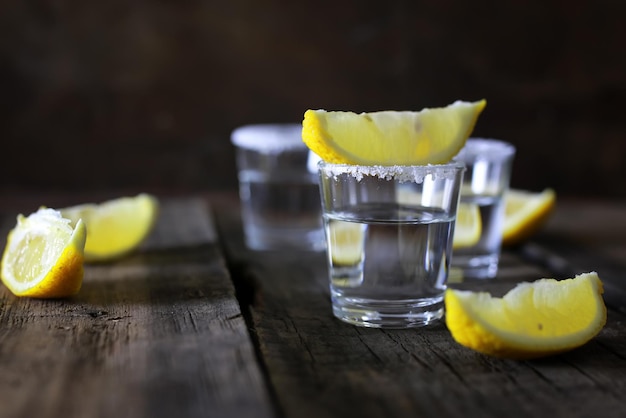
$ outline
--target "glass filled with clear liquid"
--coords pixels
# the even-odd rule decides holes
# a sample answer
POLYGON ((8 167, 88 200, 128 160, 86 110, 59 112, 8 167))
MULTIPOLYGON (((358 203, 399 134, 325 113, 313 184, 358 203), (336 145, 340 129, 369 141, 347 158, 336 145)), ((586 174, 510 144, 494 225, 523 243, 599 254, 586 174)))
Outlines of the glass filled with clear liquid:
POLYGON ((322 225, 317 172, 309 167, 310 152, 301 139, 301 124, 262 124, 242 126, 233 131, 231 138, 236 150, 242 221, 246 245, 253 250, 307 250, 317 251, 325 249, 324 234, 322 225))
POLYGON ((465 174, 461 191, 461 203, 470 211, 472 206, 478 209, 480 220, 480 233, 474 242, 468 242, 461 246, 456 246, 452 260, 452 267, 460 270, 463 279, 487 279, 494 278, 497 274, 501 249, 502 235, 504 219, 504 193, 508 190, 515 151, 514 146, 503 141, 491 139, 470 138, 455 159, 464 163, 467 169, 465 174))
POLYGON ((441 319, 443 315, 443 297, 447 282, 457 206, 464 167, 462 163, 425 166, 395 166, 391 167, 342 165, 321 162, 319 166, 320 186, 330 280, 330 289, 333 313, 337 318, 352 324, 371 327, 402 328, 423 326, 441 319))

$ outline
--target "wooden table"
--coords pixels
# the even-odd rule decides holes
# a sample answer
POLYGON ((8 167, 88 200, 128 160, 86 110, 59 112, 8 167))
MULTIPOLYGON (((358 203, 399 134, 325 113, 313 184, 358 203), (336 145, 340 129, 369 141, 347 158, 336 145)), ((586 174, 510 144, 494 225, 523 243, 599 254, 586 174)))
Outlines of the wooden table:
MULTIPOLYGON (((626 203, 562 201, 543 232, 522 247, 505 250, 497 280, 459 286, 503 293, 519 281, 548 277, 565 277, 596 269, 605 283, 609 311, 607 326, 589 344, 563 355, 532 361, 501 360, 478 354, 455 343, 444 325, 412 330, 383 330, 354 327, 332 318, 324 254, 300 252, 250 252, 243 243, 236 195, 165 198, 155 231, 136 253, 108 264, 87 265, 82 292, 66 300, 38 300, 15 297, 0 285, 0 418, 147 417, 501 417, 626 417, 626 293, 626 238, 626 203)), ((2 247, 8 230, 14 226, 17 206, 4 205, 0 220, 2 247)))

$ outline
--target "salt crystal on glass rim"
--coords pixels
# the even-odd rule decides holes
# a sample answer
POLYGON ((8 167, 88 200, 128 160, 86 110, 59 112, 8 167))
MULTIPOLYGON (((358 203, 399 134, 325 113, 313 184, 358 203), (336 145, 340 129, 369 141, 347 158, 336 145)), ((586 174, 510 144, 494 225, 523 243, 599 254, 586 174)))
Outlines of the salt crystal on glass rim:
POLYGON ((407 182, 422 183, 425 177, 429 175, 435 180, 453 179, 459 167, 464 167, 463 162, 453 161, 447 164, 435 165, 413 166, 398 166, 400 165, 388 166, 374 165, 370 166, 341 164, 331 164, 321 161, 319 165, 321 169, 335 177, 344 174, 348 174, 360 181, 366 176, 377 177, 386 180, 390 180, 394 179, 401 183, 407 182))
POLYGON ((232 131, 231 136, 231 141, 233 145, 244 148, 266 153, 270 153, 288 150, 302 149, 306 147, 302 139, 302 124, 291 124, 287 123, 283 124, 260 124, 246 125, 239 127, 232 131))

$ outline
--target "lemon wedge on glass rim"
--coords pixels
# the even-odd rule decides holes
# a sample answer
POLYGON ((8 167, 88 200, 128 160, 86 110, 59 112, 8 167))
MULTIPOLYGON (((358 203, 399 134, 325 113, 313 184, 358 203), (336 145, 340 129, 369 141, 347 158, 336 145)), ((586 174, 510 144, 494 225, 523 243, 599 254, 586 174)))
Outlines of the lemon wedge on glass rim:
POLYGON ((105 201, 101 203, 88 203, 59 209, 62 215, 75 223, 82 219, 87 229, 87 237, 85 245, 85 262, 105 261, 121 257, 138 247, 150 233, 154 226, 158 213, 158 200, 150 194, 143 193, 132 197, 122 197, 105 201))
POLYGON ((42 208, 27 217, 20 214, 17 218, 17 224, 9 233, 2 259, 1 280, 14 295, 38 298, 60 298, 75 295, 81 289, 84 272, 83 263, 86 232, 84 223, 80 220, 72 227, 69 220, 62 217, 60 213, 54 209, 42 208))
POLYGON ((370 165, 418 165, 447 163, 458 153, 473 130, 478 117, 486 105, 485 99, 474 102, 457 101, 445 107, 437 108, 426 108, 420 111, 385 111, 365 113, 357 113, 345 111, 307 110, 304 115, 302 134, 303 140, 309 148, 326 162, 335 163, 370 165))
POLYGON ((541 279, 531 283, 520 283, 501 298, 493 297, 488 293, 459 290, 448 288, 445 293, 446 324, 453 337, 458 343, 481 353, 503 358, 524 359, 536 358, 564 352, 583 345, 597 335, 606 323, 607 313, 602 295, 603 289, 602 283, 596 272, 589 272, 567 280, 541 279))

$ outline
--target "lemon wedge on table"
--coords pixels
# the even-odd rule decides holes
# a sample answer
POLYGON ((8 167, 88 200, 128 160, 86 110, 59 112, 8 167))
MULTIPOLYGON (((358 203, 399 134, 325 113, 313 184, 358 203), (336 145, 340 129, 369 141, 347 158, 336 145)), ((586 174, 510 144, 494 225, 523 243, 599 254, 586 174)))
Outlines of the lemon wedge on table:
POLYGON ((460 203, 457 212, 454 235, 453 238, 453 249, 468 247, 475 245, 480 239, 482 228, 482 223, 480 215, 480 211, 478 205, 469 203, 460 203))
POLYGON ((515 189, 511 189, 504 195, 505 209, 505 216, 503 230, 502 245, 509 246, 516 244, 528 238, 539 230, 548 218, 555 206, 556 196, 554 190, 548 188, 540 192, 534 192, 515 189))
POLYGON ((143 193, 132 197, 122 197, 106 201, 98 204, 92 203, 78 205, 59 209, 63 216, 75 223, 81 219, 86 224, 87 236, 85 247, 85 261, 92 262, 110 260, 125 255, 140 245, 153 229, 158 213, 158 200, 152 195, 143 193))
POLYGON ((39 298, 59 298, 71 296, 77 293, 81 289, 84 272, 83 266, 86 231, 84 223, 80 220, 72 227, 69 220, 63 218, 59 212, 52 209, 42 208, 27 217, 20 214, 17 218, 17 224, 9 233, 2 259, 1 278, 6 287, 15 295, 39 298))
POLYGON ((543 279, 530 283, 521 283, 501 298, 493 297, 488 293, 447 289, 445 293, 446 324, 454 339, 462 345, 482 353, 498 357, 518 359, 536 358, 564 352, 583 345, 597 335, 606 323, 607 311, 602 297, 603 289, 602 283, 596 272, 590 272, 565 280, 543 279))
POLYGON ((302 137, 309 149, 326 161, 332 163, 372 165, 415 165, 447 163, 458 153, 473 130, 479 116, 486 105, 486 100, 473 102, 457 101, 445 107, 439 108, 426 108, 420 111, 384 111, 358 114, 344 111, 307 110, 304 115, 302 137))

